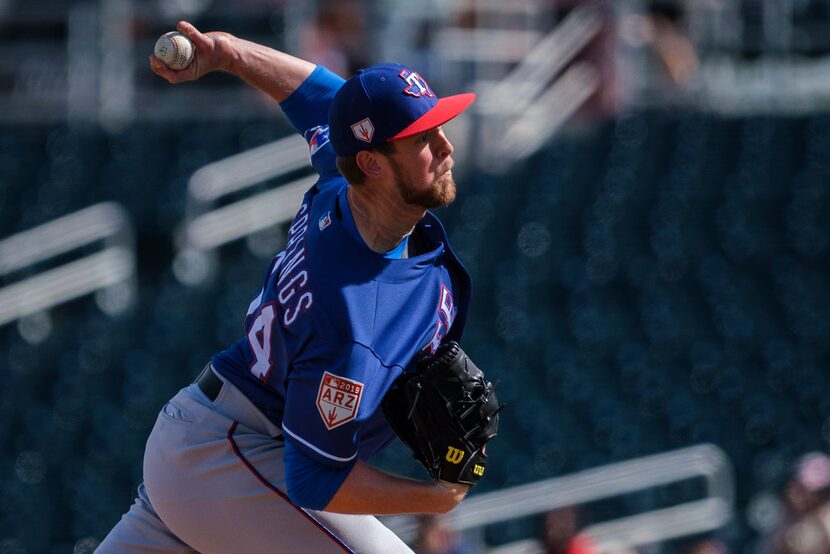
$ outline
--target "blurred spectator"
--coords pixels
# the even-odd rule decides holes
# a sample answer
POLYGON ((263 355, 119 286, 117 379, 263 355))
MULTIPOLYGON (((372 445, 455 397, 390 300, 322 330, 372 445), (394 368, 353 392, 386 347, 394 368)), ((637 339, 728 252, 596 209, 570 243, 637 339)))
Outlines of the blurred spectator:
POLYGON ((684 3, 670 0, 648 0, 642 3, 642 9, 631 9, 624 13, 618 21, 617 31, 622 43, 630 47, 624 50, 632 54, 618 57, 620 80, 619 100, 622 109, 645 98, 658 98, 662 101, 674 102, 681 101, 694 92, 699 76, 700 60, 687 30, 687 7, 684 3))
POLYGON ((684 26, 685 15, 682 3, 674 1, 658 0, 651 0, 648 4, 645 28, 645 39, 652 47, 659 61, 672 82, 680 88, 685 88, 691 85, 697 75, 699 65, 699 61, 693 45, 686 32, 684 26))
POLYGON ((543 553, 548 554, 593 554, 597 551, 589 537, 585 534, 580 532, 581 526, 577 509, 573 507, 552 509, 544 516, 542 532, 543 553))
POLYGON ((784 513, 778 526, 762 544, 761 552, 768 554, 827 554, 830 550, 830 457, 822 453, 814 452, 806 455, 799 460, 793 475, 786 484, 783 497, 784 513))
POLYGON ((351 0, 321 1, 315 19, 300 32, 299 57, 324 66, 344 77, 350 77, 357 69, 367 66, 366 52, 370 45, 368 44, 369 36, 366 31, 370 3, 351 0))
POLYGON ((414 551, 418 554, 479 554, 480 550, 476 545, 462 537, 451 525, 445 517, 433 515, 421 515, 419 519, 418 535, 413 545, 414 551))
POLYGON ((692 541, 687 545, 680 548, 679 552, 682 554, 729 554, 726 545, 718 539, 710 538, 705 539, 692 541))
POLYGON ((603 0, 556 0, 552 3, 554 19, 560 24, 575 10, 593 8, 593 14, 599 17, 600 27, 596 34, 567 67, 577 63, 586 63, 599 73, 600 79, 598 87, 578 112, 583 116, 590 117, 604 117, 612 115, 617 112, 616 67, 616 56, 615 52, 616 44, 614 12, 603 0))

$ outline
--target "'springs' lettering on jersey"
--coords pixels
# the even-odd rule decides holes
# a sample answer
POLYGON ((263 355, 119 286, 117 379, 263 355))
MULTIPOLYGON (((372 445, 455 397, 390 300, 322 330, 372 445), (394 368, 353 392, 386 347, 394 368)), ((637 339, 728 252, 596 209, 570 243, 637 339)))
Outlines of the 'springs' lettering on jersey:
POLYGON ((277 302, 282 309, 282 322, 285 327, 291 325, 301 313, 313 305, 313 295, 306 287, 309 280, 309 272, 300 265, 305 259, 305 235, 309 225, 308 203, 303 203, 290 228, 286 249, 278 255, 273 264, 269 278, 276 276, 278 288, 273 301, 262 304, 265 294, 264 290, 250 303, 246 317, 247 337, 253 361, 248 369, 262 382, 267 382, 273 368, 271 341, 273 326, 277 318, 276 308, 277 302))
POLYGON ((443 338, 449 330, 453 322, 456 311, 454 307, 454 303, 452 295, 448 288, 442 284, 440 288, 436 328, 428 346, 431 353, 435 353, 443 338))
POLYGON ((302 263, 305 259, 305 239, 309 224, 308 203, 303 203, 294 221, 289 229, 287 245, 281 260, 277 284, 280 288, 277 292, 277 299, 283 311, 282 323, 286 327, 294 323, 299 315, 313 305, 313 295, 311 291, 305 289, 309 279, 308 270, 303 267, 302 263))

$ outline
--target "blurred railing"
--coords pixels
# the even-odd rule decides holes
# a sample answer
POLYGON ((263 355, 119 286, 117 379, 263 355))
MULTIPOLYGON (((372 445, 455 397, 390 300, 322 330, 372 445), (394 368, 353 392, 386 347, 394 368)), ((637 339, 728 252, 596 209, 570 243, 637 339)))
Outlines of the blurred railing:
POLYGON ((228 7, 222 3, 200 2, 152 2, 136 0, 24 2, 20 0, 10 0, 0 4, 0 105, 0 122, 29 123, 68 122, 99 125, 107 129, 120 129, 134 121, 217 120, 261 116, 278 112, 274 103, 262 98, 244 83, 230 76, 217 74, 185 86, 173 87, 151 72, 147 60, 159 35, 174 28, 180 18, 206 25, 205 30, 231 30, 251 40, 286 50, 298 25, 296 19, 304 7, 292 2, 278 3, 256 0, 228 7))
POLYGON ((0 241, 0 277, 7 279, 19 272, 31 274, 0 288, 0 325, 29 316, 42 313, 57 305, 97 291, 99 307, 111 314, 126 310, 135 299, 135 251, 132 221, 120 205, 110 202, 97 204, 0 241), (44 269, 42 265, 57 257, 60 261, 58 266, 44 269), (90 253, 83 251, 84 247, 98 248, 90 253))
POLYGON ((484 91, 478 111, 481 116, 480 141, 485 153, 479 159, 485 168, 498 171, 508 168, 515 162, 528 156, 544 145, 599 87, 599 72, 588 62, 576 62, 561 73, 590 43, 602 28, 602 18, 597 7, 583 6, 575 9, 531 50, 511 72, 490 89, 484 91))
MULTIPOLYGON (((715 445, 705 444, 692 447, 608 465, 558 477, 471 497, 448 515, 447 523, 459 531, 465 531, 500 522, 546 512, 553 509, 582 504, 697 478, 705 480, 705 498, 610 521, 595 524, 585 529, 600 552, 609 552, 710 531, 724 526, 733 516, 734 487, 731 463, 725 453, 715 445)), ((411 517, 385 518, 384 523, 404 540, 411 541, 417 530, 417 521, 411 517)))
MULTIPOLYGON (((496 82, 513 69, 537 43, 542 58, 556 64, 570 39, 561 31, 556 40, 542 40, 547 33, 592 10, 599 13, 617 38, 618 49, 602 54, 607 65, 616 67, 612 86, 622 108, 681 102, 728 113, 809 111, 823 108, 830 100, 830 80, 823 78, 830 52, 830 13, 818 0, 798 2, 698 2, 680 0, 659 3, 659 9, 639 0, 612 2, 546 2, 542 0, 430 2, 427 10, 392 2, 351 3, 346 9, 359 13, 346 22, 365 20, 363 29, 349 29, 329 46, 332 57, 347 56, 349 48, 371 53, 353 61, 362 63, 414 57, 435 62, 428 71, 434 81, 453 81, 456 87, 496 82), (665 68, 655 58, 671 63, 677 40, 686 40, 700 65, 695 78, 686 83, 667 83, 665 68), (660 29, 673 28, 671 40, 661 45, 660 29), (384 42, 385 25, 402 30, 384 42), (666 8, 677 15, 667 18, 658 11, 666 8)), ((208 29, 221 29, 300 55, 325 57, 326 53, 302 51, 303 32, 316 26, 320 9, 336 3, 253 0, 231 6, 214 2, 154 2, 137 0, 81 1, 76 2, 5 0, 0 10, 0 122, 85 122, 116 129, 136 120, 232 119, 278 112, 274 104, 231 76, 217 74, 184 87, 172 87, 151 73, 146 61, 156 39, 181 19, 189 19, 208 29)), ((557 102, 556 97, 579 98, 573 90, 588 90, 597 76, 582 69, 566 75, 570 85, 523 115, 525 129, 572 102, 557 102)), ((504 141, 532 144, 534 134, 523 130, 504 141)), ((536 75, 524 82, 547 84, 536 75)), ((563 118, 554 116, 550 126, 556 128, 563 118)), ((582 41, 588 41, 592 32, 587 28, 582 41)))
POLYGON ((195 172, 189 181, 185 222, 179 230, 176 239, 177 253, 173 271, 182 283, 194 285, 211 278, 215 268, 215 250, 222 245, 291 220, 296 213, 303 195, 317 180, 317 174, 304 175, 268 190, 254 193, 244 198, 219 206, 219 201, 233 194, 239 193, 268 180, 290 175, 304 168, 310 169, 308 146, 299 135, 293 135, 207 165, 195 172))

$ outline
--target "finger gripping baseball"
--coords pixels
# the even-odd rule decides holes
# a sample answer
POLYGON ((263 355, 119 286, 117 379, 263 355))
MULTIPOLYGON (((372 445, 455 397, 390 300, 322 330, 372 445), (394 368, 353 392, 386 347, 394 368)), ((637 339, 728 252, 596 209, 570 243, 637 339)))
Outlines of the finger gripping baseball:
POLYGON ((487 381, 481 371, 454 341, 440 346, 434 355, 416 360, 411 368, 399 378, 384 398, 383 407, 387 419, 400 438, 413 451, 413 456, 421 462, 433 479, 474 485, 484 474, 487 458, 484 445, 497 434, 499 405, 491 382, 487 381))

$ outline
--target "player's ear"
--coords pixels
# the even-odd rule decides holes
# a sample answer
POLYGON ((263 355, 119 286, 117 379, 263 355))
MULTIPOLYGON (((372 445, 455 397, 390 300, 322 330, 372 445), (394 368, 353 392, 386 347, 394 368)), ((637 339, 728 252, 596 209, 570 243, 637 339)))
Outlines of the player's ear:
POLYGON ((355 160, 359 168, 367 177, 374 178, 381 177, 386 170, 385 163, 377 153, 369 150, 365 150, 357 153, 355 160))

